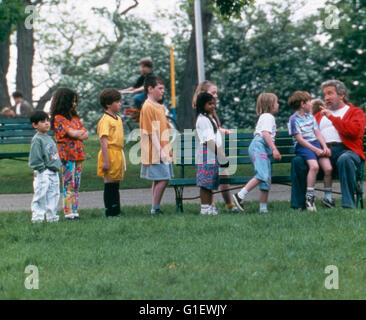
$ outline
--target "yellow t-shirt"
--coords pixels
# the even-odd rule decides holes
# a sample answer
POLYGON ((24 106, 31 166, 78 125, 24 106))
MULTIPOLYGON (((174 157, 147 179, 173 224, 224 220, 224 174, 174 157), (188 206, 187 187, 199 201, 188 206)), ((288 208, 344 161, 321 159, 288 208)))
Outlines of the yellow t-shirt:
POLYGON ((122 119, 117 115, 115 119, 112 115, 105 113, 98 123, 97 129, 97 133, 100 139, 103 136, 107 136, 108 145, 116 148, 123 149, 124 145, 123 124, 122 119))
POLYGON ((153 146, 152 141, 149 135, 154 135, 158 138, 159 142, 165 153, 169 157, 168 161, 171 162, 172 158, 172 151, 171 146, 169 140, 169 134, 171 127, 165 115, 165 111, 163 106, 159 104, 155 104, 151 101, 148 98, 144 103, 141 110, 140 117, 141 145, 141 160, 142 164, 147 165, 160 163, 160 150, 156 150, 153 146))
POLYGON ((123 180, 126 168, 126 164, 124 155, 122 150, 124 146, 123 127, 122 119, 118 116, 115 118, 110 115, 105 113, 98 123, 97 132, 99 137, 107 136, 108 149, 108 153, 110 165, 110 169, 106 172, 102 170, 102 166, 104 161, 102 151, 99 151, 98 156, 97 175, 104 178, 107 174, 112 180, 117 181, 123 180))

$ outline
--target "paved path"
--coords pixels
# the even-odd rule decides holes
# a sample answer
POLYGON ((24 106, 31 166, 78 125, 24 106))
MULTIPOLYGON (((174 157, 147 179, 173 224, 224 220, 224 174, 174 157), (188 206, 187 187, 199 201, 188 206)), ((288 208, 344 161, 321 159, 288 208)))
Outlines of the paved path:
MULTIPOLYGON (((0 211, 29 211, 32 198, 32 194, 10 194, 6 195, 0 195, 0 211)), ((151 189, 127 189, 125 190, 120 190, 121 202, 122 205, 151 205, 151 189)), ((92 192, 81 192, 79 207, 81 209, 104 209, 103 198, 103 191, 94 191, 92 192)), ((286 201, 290 201, 290 187, 281 185, 273 185, 269 197, 269 201, 273 200, 286 201)), ((175 203, 175 194, 173 188, 169 187, 166 191, 163 198, 162 203, 175 203)), ((199 195, 199 189, 196 187, 186 187, 184 190, 184 197, 194 197, 199 195)), ((248 200, 254 200, 258 201, 259 197, 258 189, 254 189, 248 196, 248 200)), ((222 198, 220 194, 216 194, 215 197, 215 202, 223 202, 222 198)), ((334 183, 333 188, 334 191, 340 191, 339 183, 334 183)), ((184 203, 200 203, 199 199, 195 200, 188 200, 184 203)), ((323 192, 314 192, 318 199, 319 198, 323 197, 323 192)), ((317 184, 315 187, 322 188, 322 184, 317 184)), ((335 194, 334 197, 339 199, 340 195, 335 194)), ((60 198, 59 208, 62 208, 60 198)))

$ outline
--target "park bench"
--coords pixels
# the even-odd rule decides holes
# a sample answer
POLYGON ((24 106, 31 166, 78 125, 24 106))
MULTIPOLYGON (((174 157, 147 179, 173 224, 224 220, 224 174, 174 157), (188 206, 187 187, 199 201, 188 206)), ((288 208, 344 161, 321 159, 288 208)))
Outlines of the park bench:
MULTIPOLYGON (((25 144, 30 144, 35 132, 28 118, 0 118, 0 159, 7 159, 22 160, 26 161, 29 155, 29 148, 25 151, 4 152, 5 147, 6 145, 25 144)), ((53 131, 49 131, 49 135, 53 136, 53 131)))
MULTIPOLYGON (((176 214, 179 210, 183 213, 183 194, 185 186, 196 186, 196 180, 195 173, 189 177, 185 176, 185 168, 191 167, 195 167, 195 139, 193 133, 184 133, 178 137, 175 157, 176 163, 180 170, 180 176, 169 181, 169 186, 174 187, 176 200, 176 214)), ((290 170, 290 165, 286 171, 282 167, 282 171, 279 175, 275 167, 279 164, 290 164, 292 160, 295 156, 293 142, 287 131, 277 131, 276 144, 282 156, 281 161, 271 160, 273 165, 272 176, 272 184, 281 184, 290 185, 291 181, 290 170)), ((248 166, 252 167, 248 149, 253 137, 253 133, 235 133, 229 136, 225 136, 225 152, 231 162, 236 158, 237 167, 244 166, 248 166)), ((245 185, 254 175, 244 176, 233 174, 230 178, 220 179, 220 183, 234 185, 245 185)), ((356 206, 363 208, 363 189, 364 167, 359 170, 357 183, 356 206)), ((364 148, 365 147, 366 135, 364 137, 364 148)), ((332 172, 336 175, 336 169, 332 172)), ((255 174, 252 168, 251 173, 255 174)))

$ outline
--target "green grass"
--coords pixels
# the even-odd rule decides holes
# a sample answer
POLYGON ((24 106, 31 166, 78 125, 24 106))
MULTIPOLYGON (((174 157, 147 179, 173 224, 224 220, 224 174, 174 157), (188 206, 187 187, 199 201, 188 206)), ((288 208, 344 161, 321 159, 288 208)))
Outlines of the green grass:
POLYGON ((199 205, 186 205, 184 214, 176 216, 172 205, 163 206, 164 216, 152 218, 147 214, 149 207, 124 207, 126 215, 120 219, 105 219, 102 210, 81 210, 81 221, 67 221, 63 219, 57 224, 30 224, 30 212, 6 213, 0 214, 0 299, 366 299, 366 240, 364 233, 366 226, 366 217, 364 211, 352 210, 345 211, 340 208, 333 210, 320 210, 316 213, 291 211, 288 202, 273 202, 269 204, 270 214, 262 215, 257 213, 258 202, 249 202, 246 214, 221 214, 217 216, 198 216, 199 205), (24 288, 25 268, 29 265, 36 265, 39 269, 39 290, 28 290, 24 288), (339 271, 339 290, 327 290, 323 284, 327 276, 324 271, 327 265, 336 265, 339 271))
MULTIPOLYGON (((5 159, 0 161, 0 194, 11 194, 32 193, 33 172, 28 166, 27 161, 21 161, 5 159)), ((97 157, 100 147, 99 141, 97 136, 91 136, 85 143, 86 159, 83 163, 83 169, 81 181, 81 191, 90 191, 103 190, 104 187, 103 180, 96 175, 97 165, 97 157)), ((134 143, 130 143, 126 146, 124 151, 128 161, 127 169, 124 181, 121 182, 120 189, 151 188, 151 182, 140 178, 140 164, 135 165, 131 164, 129 157, 129 151, 134 143)), ((0 152, 25 152, 29 151, 30 145, 1 145, 0 152)), ((274 175, 279 174, 290 175, 290 164, 274 164, 274 175)), ((249 165, 240 165, 235 175, 240 176, 248 176, 253 175, 253 168, 249 165)), ((185 177, 195 177, 195 166, 185 167, 185 177)), ((180 168, 174 165, 175 178, 180 176, 180 168)))

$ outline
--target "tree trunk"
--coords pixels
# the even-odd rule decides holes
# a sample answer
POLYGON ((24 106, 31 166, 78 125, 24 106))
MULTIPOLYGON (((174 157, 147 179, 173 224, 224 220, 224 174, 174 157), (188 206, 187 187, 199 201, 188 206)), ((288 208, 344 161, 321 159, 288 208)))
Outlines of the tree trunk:
POLYGON ((36 110, 39 110, 43 111, 46 104, 49 100, 51 100, 53 94, 57 88, 58 84, 55 84, 45 92, 39 100, 37 105, 36 110))
POLYGON ((10 36, 8 36, 4 41, 0 43, 0 110, 5 107, 10 107, 11 104, 10 99, 9 93, 6 76, 8 71, 9 66, 10 50, 9 52, 10 40, 10 36))
POLYGON ((17 59, 16 89, 22 92, 25 100, 32 104, 32 91, 33 87, 32 78, 32 71, 34 52, 34 44, 33 29, 25 29, 24 23, 20 23, 17 27, 17 48, 18 52, 17 59))
MULTIPOLYGON (((180 129, 193 129, 194 127, 195 113, 192 107, 192 101, 193 95, 198 83, 198 73, 196 55, 195 33, 193 7, 189 14, 193 29, 190 37, 186 63, 181 82, 182 83, 180 93, 178 112, 178 124, 180 129)), ((204 46, 205 48, 206 39, 213 16, 212 5, 209 0, 201 1, 202 13, 202 27, 204 42, 204 46)))

